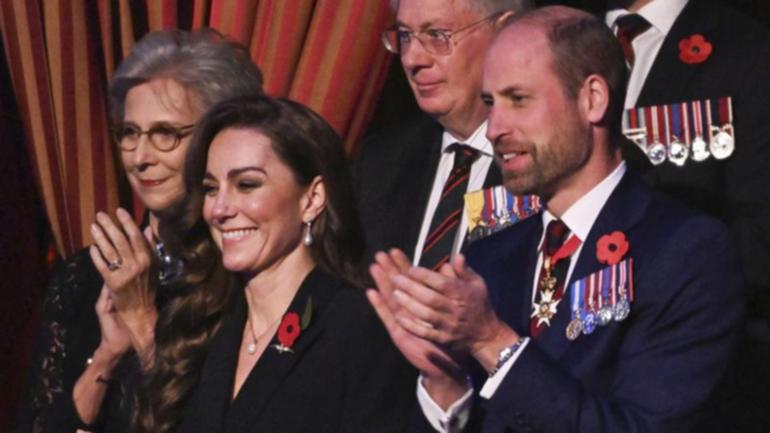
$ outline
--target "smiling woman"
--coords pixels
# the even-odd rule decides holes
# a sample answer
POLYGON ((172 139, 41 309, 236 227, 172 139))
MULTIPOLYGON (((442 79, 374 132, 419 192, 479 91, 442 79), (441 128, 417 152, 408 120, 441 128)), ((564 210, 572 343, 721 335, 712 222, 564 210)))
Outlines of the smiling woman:
MULTIPOLYGON (((212 237, 222 252, 224 267, 231 271, 263 274, 275 267, 279 258, 283 260, 309 262, 310 257, 306 250, 300 247, 302 237, 301 229, 305 223, 311 225, 325 204, 325 187, 319 175, 308 187, 298 185, 290 168, 283 163, 272 149, 271 140, 263 134, 253 129, 226 129, 215 136, 209 150, 207 172, 203 182, 206 195, 203 208, 203 217, 211 228, 212 237)), ((307 266, 293 263, 290 269, 297 270, 307 266)))
MULTIPOLYGON (((356 287, 363 238, 353 205, 352 188, 341 141, 328 124, 308 108, 287 100, 252 97, 222 102, 203 117, 189 147, 185 168, 186 197, 169 217, 161 221, 161 232, 171 250, 189 263, 205 261, 209 266, 188 266, 180 281, 179 290, 222 298, 234 297, 233 305, 223 317, 214 319, 222 322, 200 366, 200 384, 181 398, 188 402, 180 422, 179 432, 218 432, 237 422, 245 431, 316 432, 362 431, 371 432, 404 431, 414 399, 415 373, 393 347, 361 290, 356 287)), ((175 340, 157 346, 158 359, 141 394, 150 397, 139 413, 148 420, 145 430, 154 432, 152 418, 165 416, 157 411, 155 398, 162 399, 169 386, 163 365, 186 364, 192 356, 176 356, 165 348, 175 346, 175 340)), ((211 319, 186 316, 185 323, 211 319)), ((158 326, 175 327, 171 321, 158 326)))
MULTIPOLYGON (((157 234, 158 217, 184 195, 182 171, 192 129, 204 110, 219 101, 238 95, 261 93, 261 74, 243 46, 228 40, 214 30, 202 29, 194 32, 168 30, 149 34, 135 44, 130 54, 118 67, 110 83, 110 112, 115 139, 130 186, 147 210, 147 226, 143 233, 126 211, 118 209, 116 221, 103 212, 97 214, 90 230, 95 243, 59 266, 50 281, 28 395, 20 412, 18 431, 53 432, 74 431, 79 428, 91 431, 125 431, 132 405, 132 393, 143 370, 153 363, 155 340, 164 341, 166 330, 155 328, 156 318, 166 316, 168 307, 184 304, 193 310, 197 308, 215 309, 215 304, 182 303, 186 296, 168 291, 168 284, 179 271, 182 263, 166 254, 157 234)), ((173 407, 176 401, 167 398, 162 405, 173 407)), ((189 345, 201 344, 201 339, 189 338, 189 345)), ((197 335, 207 333, 203 325, 197 335)))

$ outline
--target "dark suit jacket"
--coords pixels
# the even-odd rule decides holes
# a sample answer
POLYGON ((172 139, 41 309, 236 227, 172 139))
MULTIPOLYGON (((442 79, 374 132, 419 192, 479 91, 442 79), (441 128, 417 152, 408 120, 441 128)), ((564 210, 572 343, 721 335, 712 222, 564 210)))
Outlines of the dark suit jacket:
POLYGON ((728 96, 733 98, 736 151, 728 159, 719 161, 712 157, 703 162, 688 161, 683 168, 667 163, 654 167, 634 144, 628 142, 623 145, 624 156, 632 167, 638 170, 651 185, 690 206, 723 220, 729 227, 737 244, 748 286, 751 290, 756 312, 770 318, 770 181, 770 99, 770 39, 765 28, 748 17, 718 3, 699 0, 690 0, 668 33, 643 86, 636 106, 646 106, 728 96), (713 49, 709 58, 701 64, 689 65, 679 59, 679 41, 699 33, 712 44, 713 49))
MULTIPOLYGON (((660 432, 683 433, 689 431, 724 371, 736 337, 743 309, 740 272, 730 237, 722 224, 711 218, 691 213, 680 205, 653 192, 632 173, 627 173, 604 206, 585 241, 570 282, 583 278, 603 268, 596 258, 596 243, 601 236, 617 230, 624 232, 631 246, 627 256, 634 259, 635 296, 630 316, 621 322, 614 322, 572 342, 565 337, 565 330, 570 319, 569 292, 565 296, 550 327, 526 347, 489 401, 478 400, 484 432, 660 432)), ((542 218, 534 217, 470 245, 467 252, 468 263, 487 281, 491 301, 500 317, 521 335, 528 335, 532 292, 538 244, 542 231, 542 218)), ((476 378, 475 383, 480 386, 485 378, 476 378)))
MULTIPOLYGON (((269 346, 250 373, 235 399, 231 400, 236 364, 246 316, 246 306, 243 297, 212 342, 197 390, 188 403, 179 432, 282 432, 400 432, 411 417, 415 402, 416 373, 391 343, 385 330, 365 298, 363 291, 349 287, 336 279, 315 269, 306 279, 288 310, 301 314, 308 302, 312 305, 312 314, 309 326, 301 332, 293 347, 293 353, 281 353, 269 346)), ((271 345, 278 342, 274 337, 271 345)))
MULTIPOLYGON (((353 175, 360 218, 363 223, 367 244, 366 264, 375 252, 395 247, 411 256, 414 251, 438 166, 441 152, 442 126, 423 112, 397 127, 371 134, 365 139, 353 164, 353 175)), ((502 181, 498 168, 493 161, 483 187, 499 185, 502 181)))

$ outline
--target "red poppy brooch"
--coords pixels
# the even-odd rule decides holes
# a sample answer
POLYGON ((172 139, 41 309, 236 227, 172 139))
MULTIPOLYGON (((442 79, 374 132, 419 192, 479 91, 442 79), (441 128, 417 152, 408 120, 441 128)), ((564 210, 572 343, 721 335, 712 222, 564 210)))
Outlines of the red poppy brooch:
POLYGON ((624 233, 620 231, 615 231, 611 233, 603 235, 597 242, 597 260, 601 263, 609 265, 614 265, 620 262, 621 260, 629 250, 629 244, 624 233))
POLYGON ((705 39, 703 35, 699 34, 694 34, 689 37, 682 39, 679 43, 679 48, 680 52, 679 56, 682 61, 687 64, 697 64, 705 62, 711 54, 713 49, 712 44, 705 39))
POLYGON ((277 338, 279 343, 271 346, 280 353, 294 352, 292 348, 303 330, 309 325, 312 314, 312 299, 308 298, 302 317, 296 312, 289 312, 285 313, 282 319, 277 332, 277 338))

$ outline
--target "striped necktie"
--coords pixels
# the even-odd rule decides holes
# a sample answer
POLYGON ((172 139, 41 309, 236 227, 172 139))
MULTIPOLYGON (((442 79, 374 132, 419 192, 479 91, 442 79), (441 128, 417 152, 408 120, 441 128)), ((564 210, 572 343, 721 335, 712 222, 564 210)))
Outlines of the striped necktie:
POLYGON ((616 36, 622 48, 628 64, 629 68, 633 68, 635 57, 634 51, 632 45, 633 40, 639 35, 645 32, 651 25, 646 19, 636 14, 629 14, 621 17, 616 20, 617 32, 616 36))
POLYGON ((467 190, 471 167, 473 163, 479 156, 478 151, 466 145, 454 143, 447 149, 455 154, 453 168, 444 185, 438 205, 431 221, 430 228, 424 243, 419 265, 430 269, 437 270, 449 260, 456 235, 462 216, 464 202, 463 197, 467 190))

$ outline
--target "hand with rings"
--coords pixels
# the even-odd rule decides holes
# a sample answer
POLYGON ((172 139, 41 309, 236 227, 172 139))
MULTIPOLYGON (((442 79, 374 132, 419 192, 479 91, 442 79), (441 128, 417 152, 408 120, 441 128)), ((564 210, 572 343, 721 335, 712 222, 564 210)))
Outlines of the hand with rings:
POLYGON ((118 258, 108 262, 107 267, 109 271, 115 271, 119 269, 121 264, 122 264, 122 259, 118 258))
POLYGON ((104 211, 96 214, 96 222, 90 227, 94 243, 89 250, 93 263, 103 278, 116 314, 131 334, 132 343, 138 354, 146 353, 152 341, 157 312, 155 305, 155 292, 158 278, 153 272, 156 259, 153 252, 153 239, 149 226, 144 235, 127 211, 119 208, 116 213, 117 222, 112 220, 104 211))

